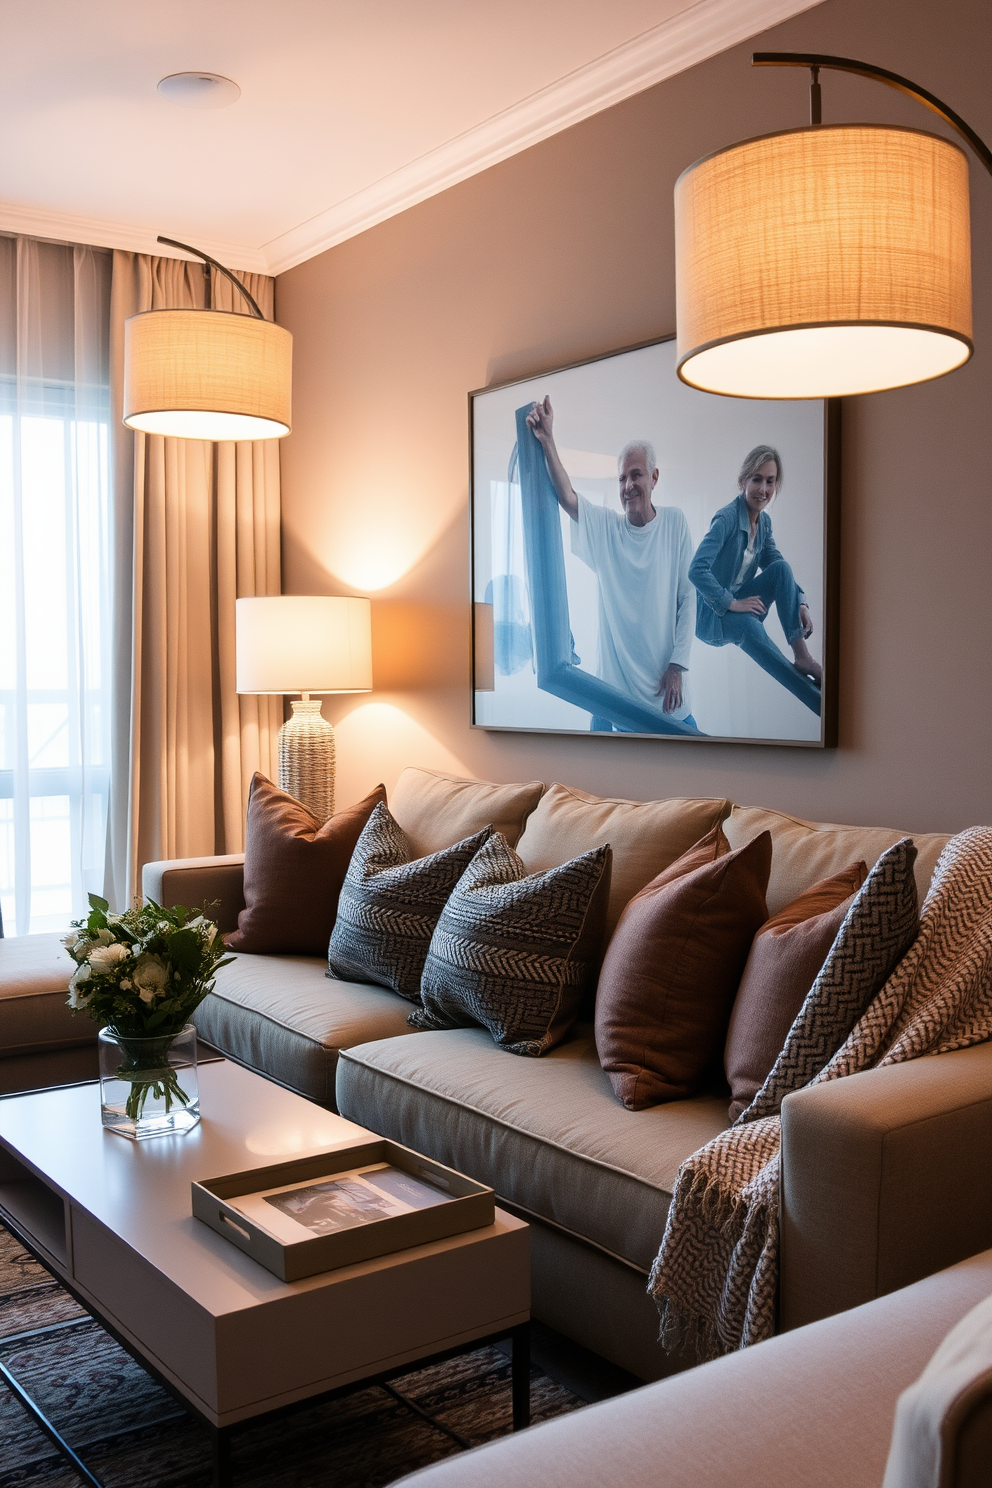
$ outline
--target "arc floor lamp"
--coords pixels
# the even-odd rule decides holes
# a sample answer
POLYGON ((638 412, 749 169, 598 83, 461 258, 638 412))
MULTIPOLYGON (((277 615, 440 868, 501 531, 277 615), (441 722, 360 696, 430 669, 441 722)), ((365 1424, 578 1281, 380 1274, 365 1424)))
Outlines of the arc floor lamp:
POLYGON ((871 392, 935 378, 963 364, 972 354, 968 160, 962 148, 944 137, 913 129, 862 124, 822 125, 819 72, 830 68, 873 79, 918 100, 952 127, 992 174, 992 151, 954 110, 911 80, 868 63, 827 54, 753 53, 751 65, 807 67, 811 70, 810 126, 744 141, 704 157, 682 172, 675 189, 678 373, 683 382, 712 393, 753 398, 821 398, 871 392))
POLYGON ((124 424, 146 433, 200 440, 252 440, 280 438, 290 433, 292 336, 285 328, 265 319, 255 299, 237 277, 216 260, 193 246, 160 236, 157 241, 195 255, 229 279, 247 302, 248 314, 197 308, 149 310, 129 317, 125 323, 124 424))

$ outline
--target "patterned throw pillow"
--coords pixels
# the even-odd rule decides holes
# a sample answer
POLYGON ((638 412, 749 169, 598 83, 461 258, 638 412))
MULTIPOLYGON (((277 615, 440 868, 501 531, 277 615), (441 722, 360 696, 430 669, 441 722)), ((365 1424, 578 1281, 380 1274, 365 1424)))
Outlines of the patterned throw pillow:
POLYGON ((422 1010, 410 1015, 409 1024, 420 1029, 441 1029, 478 1024, 488 1029, 498 1046, 516 1054, 538 1056, 560 1041, 577 1015, 586 985, 595 976, 609 895, 612 849, 603 845, 559 866, 526 876, 522 861, 499 833, 494 833, 469 866, 443 910, 430 945, 421 986, 422 1010))
POLYGON ((808 1084, 836 1053, 914 941, 919 929, 918 897, 914 871, 916 849, 910 838, 904 838, 881 855, 853 900, 827 958, 792 1025, 781 1053, 751 1104, 738 1118, 735 1126, 779 1113, 785 1095, 808 1084))
POLYGON ((328 949, 328 975, 346 980, 370 981, 387 987, 417 1003, 424 962, 438 919, 453 889, 476 853, 493 833, 490 826, 450 847, 413 861, 409 842, 384 803, 375 807, 359 838, 341 888, 337 914, 328 949))

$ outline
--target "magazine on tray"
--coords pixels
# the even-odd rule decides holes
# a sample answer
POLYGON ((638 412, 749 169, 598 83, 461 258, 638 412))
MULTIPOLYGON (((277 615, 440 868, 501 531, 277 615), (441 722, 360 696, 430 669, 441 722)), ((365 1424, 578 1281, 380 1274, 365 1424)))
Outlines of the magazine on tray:
POLYGON ((378 1163, 360 1167, 330 1176, 261 1191, 229 1200, 230 1205, 281 1242, 293 1242, 324 1235, 448 1202, 452 1196, 431 1182, 418 1178, 391 1164, 378 1163))

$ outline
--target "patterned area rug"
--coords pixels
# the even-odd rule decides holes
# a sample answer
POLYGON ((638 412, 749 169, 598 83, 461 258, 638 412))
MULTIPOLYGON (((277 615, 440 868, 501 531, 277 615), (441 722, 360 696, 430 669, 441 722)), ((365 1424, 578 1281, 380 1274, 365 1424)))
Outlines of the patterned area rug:
MULTIPOLYGON (((209 1488, 210 1460, 207 1434, 144 1372, 0 1226, 0 1359, 35 1399, 92 1472, 109 1488, 209 1488)), ((507 1433, 510 1421, 510 1365, 501 1350, 487 1347, 432 1368, 416 1370, 394 1381, 392 1387, 432 1419, 426 1420, 383 1387, 374 1387, 236 1435, 233 1444, 234 1480, 238 1488, 379 1488, 408 1472, 463 1450, 448 1429, 474 1445, 507 1433)), ((76 1488, 80 1480, 0 1380, 0 1488, 76 1488)), ((532 1373, 532 1417, 536 1422, 576 1409, 582 1402, 544 1375, 532 1373)))

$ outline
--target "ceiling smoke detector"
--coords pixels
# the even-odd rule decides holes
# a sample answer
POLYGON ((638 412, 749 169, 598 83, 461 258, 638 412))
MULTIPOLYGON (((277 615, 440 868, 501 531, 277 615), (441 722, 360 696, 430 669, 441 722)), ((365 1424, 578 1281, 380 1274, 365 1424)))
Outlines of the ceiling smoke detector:
POLYGON ((226 77, 203 71, 190 71, 168 75, 157 83, 157 91, 181 107, 204 109, 216 109, 229 106, 237 101, 241 94, 240 86, 226 77))

